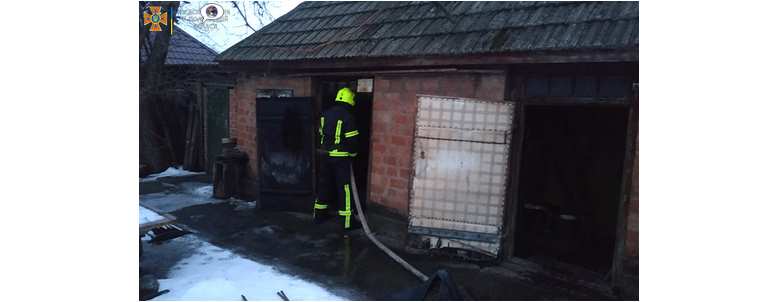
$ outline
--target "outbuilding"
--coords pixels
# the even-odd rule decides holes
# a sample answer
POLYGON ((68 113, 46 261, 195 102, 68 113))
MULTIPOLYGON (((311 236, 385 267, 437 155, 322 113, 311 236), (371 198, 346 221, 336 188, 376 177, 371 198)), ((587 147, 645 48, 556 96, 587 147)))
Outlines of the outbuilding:
MULTIPOLYGON (((155 51, 164 52, 164 65, 157 69, 157 75, 152 79, 141 77, 141 88, 142 94, 140 124, 141 166, 149 167, 140 174, 156 173, 175 165, 181 165, 185 170, 210 172, 216 157, 221 153, 221 139, 228 136, 228 90, 234 83, 234 75, 218 65, 215 60, 218 53, 176 25, 172 29, 167 47, 155 51)), ((142 72, 145 68, 150 68, 148 58, 153 51, 160 35, 169 35, 164 31, 148 32, 142 35, 139 60, 142 72)))
POLYGON ((243 181, 244 194, 257 199, 259 207, 311 211, 316 173, 315 147, 319 112, 330 105, 338 88, 349 87, 358 92, 356 111, 362 145, 354 166, 360 196, 370 211, 388 213, 408 223, 406 244, 424 248, 453 247, 473 251, 506 261, 530 261, 574 266, 621 280, 625 267, 637 269, 638 235, 638 2, 389 2, 305 2, 217 56, 218 63, 240 73, 229 100, 229 133, 250 157, 247 177, 243 181))

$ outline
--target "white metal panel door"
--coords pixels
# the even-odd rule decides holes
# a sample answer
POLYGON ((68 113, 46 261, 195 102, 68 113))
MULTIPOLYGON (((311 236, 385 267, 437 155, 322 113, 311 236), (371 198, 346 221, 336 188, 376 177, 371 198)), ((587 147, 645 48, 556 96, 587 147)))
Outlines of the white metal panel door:
POLYGON ((414 171, 411 194, 409 231, 434 240, 436 246, 452 246, 477 250, 496 256, 499 252, 507 184, 509 150, 513 117, 513 103, 433 96, 419 96, 414 143, 414 171))

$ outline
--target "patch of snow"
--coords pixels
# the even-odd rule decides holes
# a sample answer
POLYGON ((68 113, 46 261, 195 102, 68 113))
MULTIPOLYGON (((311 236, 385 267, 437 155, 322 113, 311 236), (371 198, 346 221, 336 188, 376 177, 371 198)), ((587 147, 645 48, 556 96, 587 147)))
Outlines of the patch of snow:
POLYGON ((149 175, 141 179, 141 181, 152 181, 162 177, 180 176, 197 175, 206 174, 203 172, 194 172, 186 170, 180 167, 170 167, 164 171, 159 173, 149 175))
POLYGON ((175 187, 176 191, 171 191, 146 194, 141 194, 139 199, 144 204, 154 207, 154 208, 167 213, 175 211, 179 209, 191 206, 202 204, 224 202, 221 200, 212 198, 210 194, 205 194, 208 190, 212 190, 212 185, 202 182, 182 182, 175 187))
POLYGON ((155 212, 144 207, 139 205, 139 225, 140 225, 165 219, 166 218, 162 216, 155 212))
POLYGON ((171 291, 152 300, 231 300, 240 301, 243 294, 248 300, 281 300, 276 292, 283 290, 291 300, 345 300, 345 298, 338 296, 318 285, 280 272, 271 266, 255 262, 195 238, 188 239, 176 238, 182 240, 197 240, 198 246, 193 255, 178 261, 171 269, 167 277, 159 280, 160 290, 167 289, 171 291))
POLYGON ((141 240, 145 241, 149 241, 153 239, 153 236, 151 235, 151 231, 149 231, 145 233, 143 237, 141 237, 141 240))
POLYGON ((205 197, 212 197, 213 193, 213 186, 211 185, 206 185, 208 186, 204 186, 194 189, 193 194, 205 197))
POLYGON ((231 197, 229 200, 230 203, 235 206, 235 211, 242 211, 254 209, 256 205, 256 201, 249 201, 247 202, 242 200, 236 199, 231 197))
POLYGON ((208 199, 198 197, 190 194, 176 193, 153 193, 151 194, 146 194, 140 195, 140 201, 145 204, 152 206, 159 210, 167 213, 175 211, 179 209, 195 205, 210 203, 213 202, 208 199))

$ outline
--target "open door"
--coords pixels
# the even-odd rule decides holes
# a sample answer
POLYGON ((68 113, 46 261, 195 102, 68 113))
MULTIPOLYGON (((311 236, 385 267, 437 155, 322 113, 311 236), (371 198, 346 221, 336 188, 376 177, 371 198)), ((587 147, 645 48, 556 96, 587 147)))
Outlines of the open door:
POLYGON ((256 105, 258 176, 257 209, 266 210, 276 210, 310 212, 313 195, 313 172, 314 138, 312 118, 313 99, 309 97, 267 97, 257 99, 256 105))

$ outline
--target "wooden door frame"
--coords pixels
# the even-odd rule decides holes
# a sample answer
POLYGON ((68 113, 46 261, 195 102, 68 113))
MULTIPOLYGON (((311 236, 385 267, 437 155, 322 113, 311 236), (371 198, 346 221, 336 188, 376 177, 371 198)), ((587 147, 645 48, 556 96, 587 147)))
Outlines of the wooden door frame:
POLYGON ((611 287, 618 290, 622 287, 623 273, 623 264, 626 252, 626 242, 627 220, 630 204, 632 192, 632 177, 639 130, 639 105, 638 84, 634 82, 632 89, 626 133, 626 144, 620 197, 617 215, 617 225, 613 256, 610 274, 611 287))

